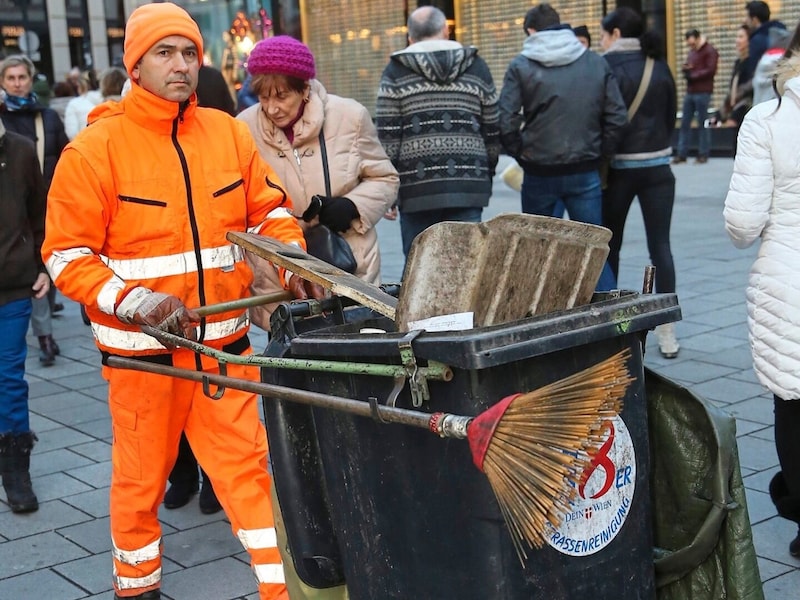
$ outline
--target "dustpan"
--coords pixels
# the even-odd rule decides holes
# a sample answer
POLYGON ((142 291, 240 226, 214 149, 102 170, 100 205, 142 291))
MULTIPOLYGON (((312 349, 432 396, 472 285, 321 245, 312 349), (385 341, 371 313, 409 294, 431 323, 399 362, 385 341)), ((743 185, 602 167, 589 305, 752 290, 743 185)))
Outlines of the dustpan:
POLYGON ((414 329, 408 324, 436 316, 472 311, 475 328, 518 320, 531 315, 566 309, 589 303, 609 252, 610 230, 603 227, 569 220, 522 214, 504 214, 482 223, 444 222, 433 225, 417 236, 409 252, 397 305, 395 322, 399 331, 414 329))

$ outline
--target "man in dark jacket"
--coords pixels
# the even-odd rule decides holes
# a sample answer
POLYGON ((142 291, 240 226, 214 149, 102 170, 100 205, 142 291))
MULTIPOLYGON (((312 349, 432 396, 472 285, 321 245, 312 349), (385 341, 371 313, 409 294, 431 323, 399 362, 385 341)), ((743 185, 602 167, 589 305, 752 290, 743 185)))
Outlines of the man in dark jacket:
POLYGON ((233 116, 236 114, 234 101, 226 81, 221 71, 209 65, 202 65, 199 71, 196 91, 198 98, 198 105, 201 106, 215 108, 223 111, 233 116))
MULTIPOLYGON (((508 154, 515 158, 525 172, 521 191, 522 209, 524 213, 551 216, 558 200, 563 200, 571 219, 598 225, 602 222, 602 197, 599 170, 601 159, 612 156, 627 120, 626 108, 610 68, 604 59, 583 46, 568 25, 561 25, 558 13, 548 4, 539 4, 528 11, 523 22, 527 36, 521 53, 513 59, 506 72, 500 98, 500 127, 502 144, 508 154)), ((614 276, 606 264, 598 286, 599 291, 615 287, 614 276)))
MULTIPOLYGON (((49 189, 57 161, 68 140, 61 119, 55 111, 40 105, 36 96, 32 91, 35 74, 35 68, 31 60, 23 55, 13 55, 4 59, 0 64, 0 84, 5 94, 5 101, 0 110, 0 117, 7 131, 22 135, 37 144, 36 149, 44 178, 45 190, 49 189)), ((63 308, 63 304, 55 302, 55 289, 53 286, 47 298, 34 300, 31 325, 40 345, 40 362, 45 366, 52 365, 60 351, 52 335, 52 313, 63 308)))
MULTIPOLYGON (((497 92, 489 69, 475 47, 465 47, 450 39, 446 17, 442 11, 432 6, 424 6, 415 10, 408 19, 408 36, 410 44, 406 49, 393 54, 381 77, 377 100, 376 123, 379 137, 401 180, 397 204, 400 214, 403 252, 407 256, 414 238, 429 226, 444 220, 479 222, 491 195, 492 181, 500 150, 498 126, 497 92)), ((394 208, 386 218, 395 218, 394 208)))
POLYGON ((690 49, 682 70, 687 83, 687 90, 684 97, 678 143, 678 152, 673 162, 678 163, 685 162, 688 155, 688 146, 692 120, 696 113, 699 133, 697 163, 706 163, 710 152, 710 129, 705 125, 708 118, 708 109, 714 84, 714 79, 717 69, 719 55, 717 51, 700 33, 696 28, 686 32, 685 39, 687 44, 690 49))
POLYGON ((745 22, 750 28, 749 52, 746 61, 746 70, 750 73, 754 73, 760 59, 764 53, 769 47, 769 31, 774 28, 786 29, 785 25, 781 22, 776 20, 771 20, 771 12, 768 4, 761 0, 751 0, 744 6, 747 13, 745 22))
POLYGON ((25 363, 27 352, 26 335, 30 318, 33 297, 44 298, 49 288, 49 281, 40 253, 44 235, 45 193, 34 144, 22 136, 6 131, 0 120, 0 236, 0 323, 3 332, 0 336, 0 472, 8 504, 14 513, 30 512, 38 509, 38 501, 33 491, 29 472, 30 456, 36 437, 30 428, 28 405, 28 384, 25 378, 25 363))

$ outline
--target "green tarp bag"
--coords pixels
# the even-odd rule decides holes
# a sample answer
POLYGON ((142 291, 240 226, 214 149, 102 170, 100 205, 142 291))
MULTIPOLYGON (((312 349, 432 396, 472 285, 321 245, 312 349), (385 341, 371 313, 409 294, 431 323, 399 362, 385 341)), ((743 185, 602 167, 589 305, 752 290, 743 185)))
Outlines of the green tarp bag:
POLYGON ((656 583, 658 600, 760 600, 764 598, 751 531, 736 442, 735 419, 671 380, 645 369, 651 455, 651 496, 652 500, 656 583))

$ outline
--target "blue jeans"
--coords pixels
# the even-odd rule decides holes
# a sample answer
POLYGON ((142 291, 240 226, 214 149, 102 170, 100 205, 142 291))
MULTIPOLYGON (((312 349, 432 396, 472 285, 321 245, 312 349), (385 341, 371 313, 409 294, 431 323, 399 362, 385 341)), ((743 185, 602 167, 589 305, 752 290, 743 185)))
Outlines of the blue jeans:
POLYGON ((432 225, 444 221, 472 222, 477 223, 481 221, 482 207, 461 207, 412 212, 400 212, 400 219, 403 253, 407 257, 414 239, 423 231, 432 225))
MULTIPOLYGON (((522 211, 527 214, 552 216, 559 200, 565 205, 571 220, 602 226, 602 194, 600 178, 597 170, 577 174, 553 176, 524 175, 521 193, 522 211)), ((616 288, 616 279, 606 262, 596 287, 596 291, 606 291, 616 288)))
POLYGON ((27 355, 26 333, 28 329, 32 307, 31 298, 24 298, 0 306, 0 392, 0 434, 13 433, 26 433, 30 431, 28 407, 28 384, 25 378, 25 362, 27 355))
POLYGON ((686 158, 688 155, 688 147, 692 121, 696 113, 698 124, 698 156, 704 157, 708 157, 710 152, 711 133, 709 128, 705 127, 705 122, 708 117, 708 111, 711 95, 707 93, 687 93, 683 101, 681 125, 679 133, 678 146, 677 152, 679 157, 686 158))

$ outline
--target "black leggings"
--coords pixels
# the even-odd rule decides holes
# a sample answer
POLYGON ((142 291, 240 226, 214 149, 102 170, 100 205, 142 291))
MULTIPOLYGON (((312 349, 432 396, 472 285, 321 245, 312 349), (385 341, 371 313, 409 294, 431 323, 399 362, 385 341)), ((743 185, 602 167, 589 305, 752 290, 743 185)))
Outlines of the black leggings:
POLYGON ((774 395, 775 434, 775 443, 782 474, 789 497, 800 503, 800 400, 784 400, 774 395))
POLYGON ((655 291, 659 293, 674 293, 676 289, 675 269, 670 244, 670 231, 675 192, 675 179, 669 165, 631 169, 609 169, 608 186, 603 195, 603 224, 612 231, 612 238, 609 244, 610 252, 607 261, 615 276, 619 279, 619 259, 625 223, 634 198, 638 197, 642 213, 650 259, 656 269, 655 280, 655 291))

